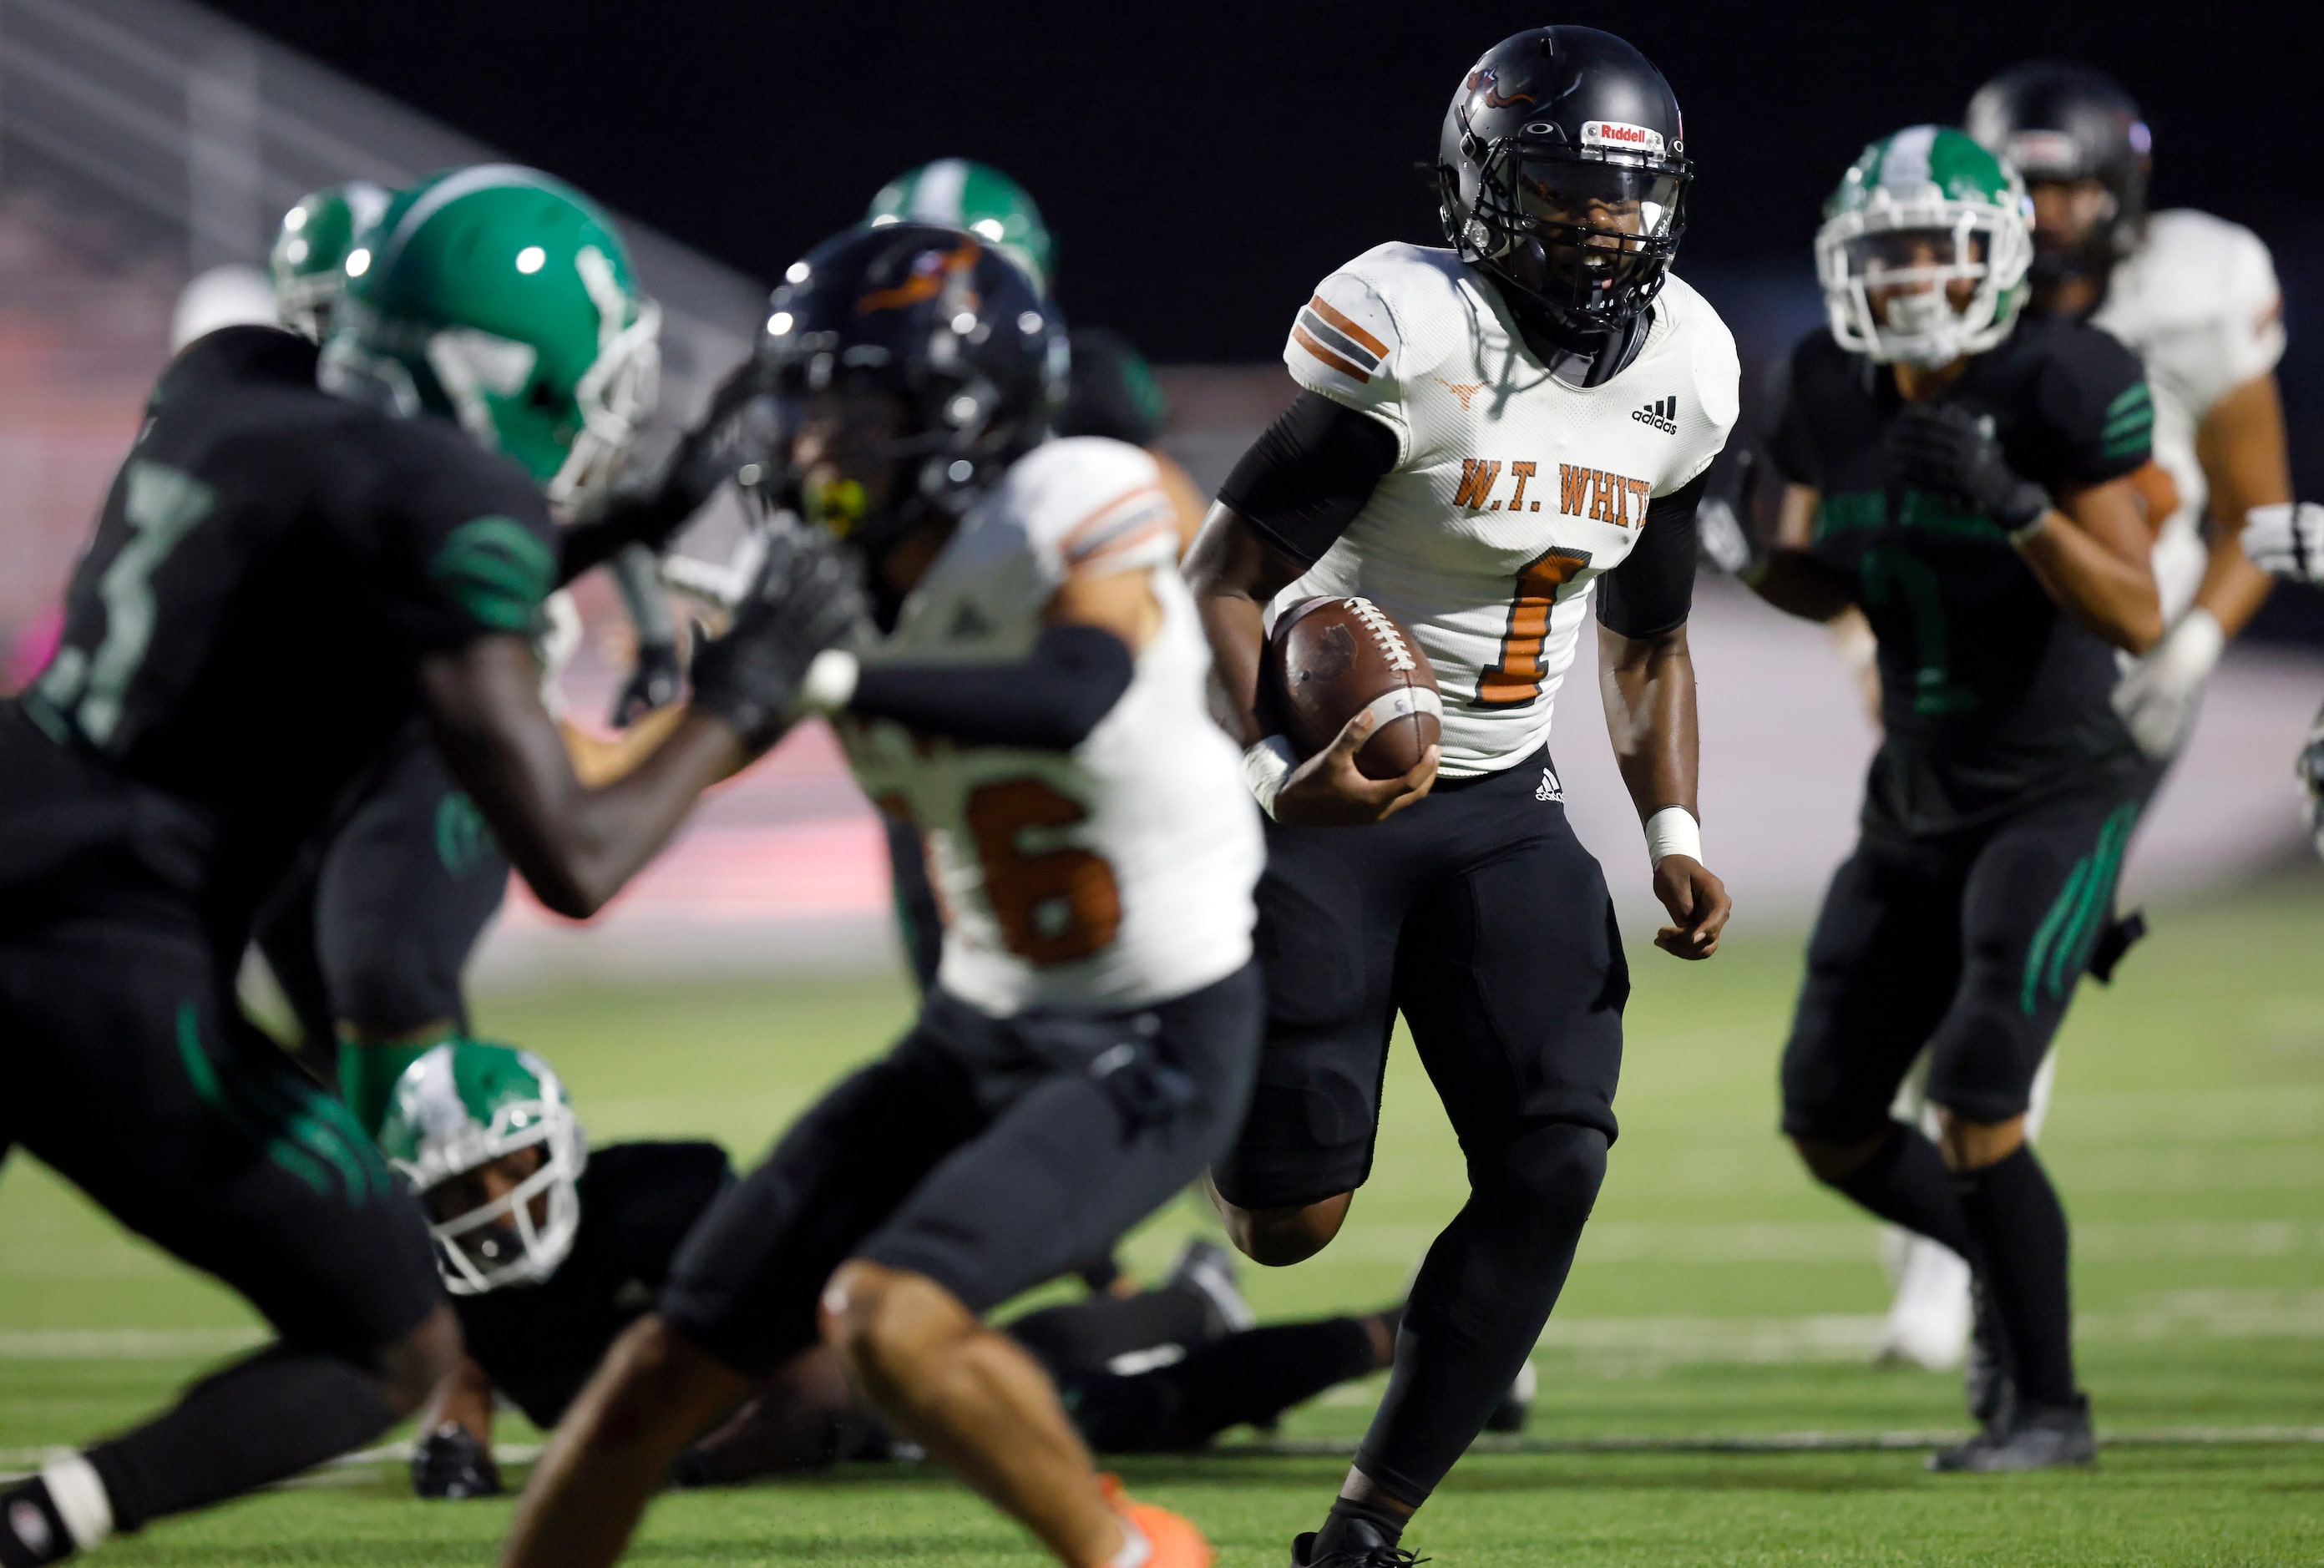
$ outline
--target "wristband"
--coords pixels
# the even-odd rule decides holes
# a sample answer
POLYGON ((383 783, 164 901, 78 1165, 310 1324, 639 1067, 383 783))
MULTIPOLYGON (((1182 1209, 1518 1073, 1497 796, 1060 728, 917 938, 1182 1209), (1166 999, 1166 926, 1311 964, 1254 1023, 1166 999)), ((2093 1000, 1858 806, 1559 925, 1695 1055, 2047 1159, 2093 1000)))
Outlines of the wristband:
POLYGON ((793 706, 802 714, 828 715, 844 708, 853 697, 862 669, 858 657, 844 649, 825 649, 810 661, 798 688, 793 706))
POLYGON ((2047 528, 2051 509, 2046 505, 2029 522, 2008 530, 2006 537, 2012 547, 2022 549, 2047 528))
POLYGON ((1282 735, 1270 735, 1247 748, 1242 757, 1246 780, 1255 800, 1269 818, 1274 819, 1277 798, 1298 761, 1291 742, 1282 735))
POLYGON ((1700 827, 1694 816, 1685 807, 1672 806, 1658 809, 1646 821, 1645 831, 1651 865, 1657 867, 1667 855, 1679 854, 1702 862, 1702 845, 1700 827))

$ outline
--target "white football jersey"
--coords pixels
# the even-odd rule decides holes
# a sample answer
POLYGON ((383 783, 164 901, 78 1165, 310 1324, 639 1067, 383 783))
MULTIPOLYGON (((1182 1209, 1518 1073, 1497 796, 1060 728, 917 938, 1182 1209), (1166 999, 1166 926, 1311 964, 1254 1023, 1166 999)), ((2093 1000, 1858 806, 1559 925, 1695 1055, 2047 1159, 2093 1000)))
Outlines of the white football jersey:
POLYGON ((2274 367, 2285 348, 2280 291, 2268 249, 2255 235, 2239 226, 2199 211, 2177 208, 2153 214, 2137 247, 2112 273, 2105 300, 2091 320, 2135 352, 2144 363, 2154 404, 2153 457, 2174 484, 2180 503, 2157 537, 2152 560, 2167 621, 2174 621, 2190 605, 2204 572, 2207 557, 2200 530, 2209 488, 2195 450, 2199 424, 2225 394, 2274 367))
POLYGON ((1392 243, 1371 250, 1323 281, 1294 324, 1284 358, 1300 385, 1382 420, 1397 434, 1398 461, 1333 548, 1274 602, 1274 610, 1315 595, 1368 596, 1407 628, 1433 663, 1443 696, 1442 773, 1452 778, 1490 773, 1521 762, 1546 741, 1557 690, 1573 658, 1593 580, 1630 554, 1652 499, 1673 493, 1701 474, 1720 451, 1738 415, 1738 366, 1732 337, 1707 301, 1674 275, 1664 284, 1646 339, 1633 362, 1604 384, 1584 390, 1556 379, 1526 346, 1495 290, 1449 251, 1392 243))
POLYGON ((1206 712, 1209 648, 1176 565, 1176 512, 1154 459, 1139 448, 1100 437, 1050 441, 1021 458, 971 512, 902 606, 895 631, 862 654, 866 664, 1006 664, 1026 659, 1044 628, 1045 607, 1070 576, 1146 570, 1162 610, 1161 628, 1138 656, 1130 687, 1081 745, 1069 752, 962 744, 913 733, 893 722, 843 716, 836 726, 861 783, 878 806, 920 826, 945 926, 938 984, 994 1017, 1040 1007, 1111 1010, 1165 1001, 1226 977, 1249 961, 1263 844, 1257 809, 1243 779, 1240 753, 1206 712))

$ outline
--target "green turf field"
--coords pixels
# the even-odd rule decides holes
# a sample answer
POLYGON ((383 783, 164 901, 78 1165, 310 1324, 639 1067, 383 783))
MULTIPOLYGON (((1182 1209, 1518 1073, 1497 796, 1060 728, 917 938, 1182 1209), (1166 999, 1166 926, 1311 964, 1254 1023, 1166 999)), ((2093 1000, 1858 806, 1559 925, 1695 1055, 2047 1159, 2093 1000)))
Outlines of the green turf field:
MULTIPOLYGON (((2324 1435, 2324 890, 2305 878, 2223 902, 2166 909, 2113 991, 2088 990, 2064 1037, 2059 1102, 2043 1148, 2075 1218, 2081 1355, 2103 1430, 2125 1437, 2094 1473, 2043 1478, 1930 1478, 1909 1435, 1960 1426, 1958 1387, 1947 1377, 1866 1367, 1863 1350, 1887 1292, 1872 1228, 1807 1182, 1775 1134, 1774 1064, 1797 969, 1796 940, 1745 942, 1703 967, 1665 961, 1631 932, 1637 974, 1619 1140, 1600 1210, 1542 1351, 1533 1451, 1475 1455, 1457 1472, 1409 1540, 1449 1568, 1545 1563, 2271 1563, 2324 1561, 2324 1443, 2291 1439, 2324 1435), (1785 1453, 1785 1434, 1862 1446, 1785 1453)), ((706 1130, 747 1157, 825 1081, 895 1031, 907 1002, 891 982, 790 982, 503 997, 484 1008, 484 1029, 542 1049, 563 1069, 595 1140, 706 1130)), ((141 1247, 21 1156, 0 1182, 0 1467, 127 1421, 254 1331, 237 1302, 141 1247)), ((650 1564, 1038 1563, 1020 1536, 936 1475, 865 1466, 832 1479, 667 1499, 632 1556, 650 1564)), ((386 1465, 348 1468, 107 1550, 122 1564, 484 1563, 506 1519, 505 1504, 415 1504, 386 1465)), ((1394 1065, 1378 1168, 1342 1238, 1316 1261, 1247 1279, 1261 1314, 1319 1313, 1388 1301, 1461 1193, 1458 1157, 1406 1052, 1394 1065)), ((1290 1533, 1313 1526, 1344 1462, 1323 1453, 1245 1453, 1123 1465, 1134 1487, 1195 1515, 1234 1565, 1279 1564, 1290 1533)), ((1376 1388, 1333 1394, 1286 1424, 1285 1439, 1320 1445, 1360 1432, 1376 1388)), ((1189 1201, 1160 1215, 1128 1249, 1151 1270, 1207 1217, 1189 1201)))

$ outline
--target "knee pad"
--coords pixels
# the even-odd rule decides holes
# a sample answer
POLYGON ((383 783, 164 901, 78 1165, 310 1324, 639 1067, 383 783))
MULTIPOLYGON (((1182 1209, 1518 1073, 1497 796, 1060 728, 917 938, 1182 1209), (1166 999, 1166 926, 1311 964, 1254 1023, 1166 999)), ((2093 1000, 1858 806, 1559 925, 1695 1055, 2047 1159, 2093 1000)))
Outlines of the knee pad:
POLYGON ((1539 1225, 1562 1231, 1577 1228, 1588 1219, 1605 1175, 1609 1143, 1606 1134, 1599 1129, 1569 1122, 1553 1122, 1523 1129, 1497 1149, 1470 1160, 1471 1183, 1477 1200, 1498 1209, 1525 1215, 1539 1225))

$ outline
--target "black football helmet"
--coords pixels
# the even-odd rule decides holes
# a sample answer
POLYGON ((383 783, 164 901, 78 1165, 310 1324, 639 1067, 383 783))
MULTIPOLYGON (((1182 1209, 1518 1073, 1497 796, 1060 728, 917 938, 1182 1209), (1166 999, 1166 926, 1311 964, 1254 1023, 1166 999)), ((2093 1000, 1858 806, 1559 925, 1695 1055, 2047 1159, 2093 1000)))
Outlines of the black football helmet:
POLYGON ((888 503, 865 509, 859 484, 855 500, 795 496, 803 512, 876 560, 933 508, 956 516, 1017 457, 1039 442, 1064 392, 1068 367, 1067 329, 1051 301, 1005 253, 970 233, 936 225, 893 223, 852 228, 824 242, 785 272, 785 282, 774 291, 756 354, 761 391, 770 396, 777 429, 787 429, 803 401, 827 392, 882 393, 898 407, 896 429, 871 456, 893 472, 888 503))
POLYGON ((2112 213, 2065 246, 2043 245, 2037 231, 2034 274, 2038 281, 2055 281, 2067 275, 2104 272, 2135 248, 2144 226, 2152 137, 2135 101, 2118 84, 2095 69, 2067 62, 2027 62, 2007 69, 1980 88, 1966 111, 1963 128, 1977 141, 2014 165, 2029 184, 2090 179, 2098 181, 2112 198, 2112 213))
POLYGON ((1662 74, 1633 46, 1610 33, 1580 26, 1548 26, 1520 32, 1488 51, 1468 73, 1444 116, 1438 164, 1441 214, 1449 241, 1461 258, 1494 279, 1515 313, 1561 339, 1594 338, 1627 324, 1648 306, 1665 281, 1683 231, 1685 197, 1692 178, 1678 105, 1662 74))

